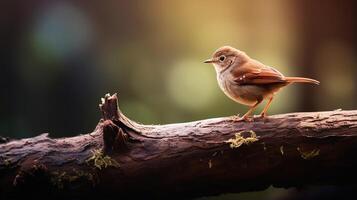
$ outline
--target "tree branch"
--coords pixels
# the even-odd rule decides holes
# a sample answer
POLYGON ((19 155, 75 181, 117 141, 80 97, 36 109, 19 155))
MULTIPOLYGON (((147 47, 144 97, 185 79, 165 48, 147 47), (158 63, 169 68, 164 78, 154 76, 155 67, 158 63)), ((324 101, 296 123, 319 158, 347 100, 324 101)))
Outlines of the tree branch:
POLYGON ((27 195, 83 198, 96 196, 100 197, 113 195, 117 197, 174 198, 187 198, 231 192, 262 190, 272 185, 276 187, 289 187, 310 184, 349 184, 355 182, 357 162, 355 155, 357 151, 357 111, 345 111, 339 110, 327 112, 293 113, 271 116, 266 119, 255 118, 253 122, 236 121, 232 118, 218 118, 186 123, 163 125, 143 125, 133 122, 121 113, 117 104, 117 96, 106 95, 100 106, 103 116, 92 133, 69 138, 51 139, 46 133, 33 138, 18 140, 0 140, 0 199, 27 195))

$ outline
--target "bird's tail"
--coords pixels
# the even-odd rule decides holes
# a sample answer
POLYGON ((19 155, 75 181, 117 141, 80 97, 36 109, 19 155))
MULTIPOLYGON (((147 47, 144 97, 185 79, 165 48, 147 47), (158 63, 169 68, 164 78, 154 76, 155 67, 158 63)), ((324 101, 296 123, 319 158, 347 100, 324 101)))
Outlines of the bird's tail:
POLYGON ((298 77, 285 77, 285 80, 289 83, 310 83, 318 85, 320 84, 320 82, 316 80, 308 78, 298 77))

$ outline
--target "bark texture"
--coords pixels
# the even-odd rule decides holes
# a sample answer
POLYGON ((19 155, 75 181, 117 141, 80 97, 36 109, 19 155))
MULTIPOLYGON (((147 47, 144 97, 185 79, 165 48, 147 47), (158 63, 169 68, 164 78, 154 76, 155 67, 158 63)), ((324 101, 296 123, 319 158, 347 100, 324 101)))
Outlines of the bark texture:
POLYGON ((355 156, 357 152, 357 111, 346 111, 338 110, 326 112, 293 113, 271 116, 266 119, 255 118, 253 122, 244 122, 228 118, 217 118, 185 123, 162 125, 142 125, 134 122, 124 116, 118 108, 116 95, 105 95, 100 106, 103 116, 92 133, 67 138, 51 139, 46 133, 33 138, 17 140, 2 139, 0 143, 0 199, 18 197, 22 195, 66 197, 72 198, 103 197, 113 196, 123 198, 143 197, 148 198, 189 198, 235 192, 262 190, 272 185, 276 187, 290 187, 311 184, 353 184, 356 179, 357 160, 355 156))

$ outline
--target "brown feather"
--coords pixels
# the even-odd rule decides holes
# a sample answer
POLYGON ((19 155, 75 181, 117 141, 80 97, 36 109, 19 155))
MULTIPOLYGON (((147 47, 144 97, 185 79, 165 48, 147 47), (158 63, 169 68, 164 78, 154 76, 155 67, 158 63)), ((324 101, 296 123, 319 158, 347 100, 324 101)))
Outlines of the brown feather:
POLYGON ((280 72, 275 69, 271 67, 266 66, 259 62, 255 60, 251 59, 250 62, 248 62, 239 67, 237 67, 232 71, 235 77, 236 77, 235 82, 240 85, 260 85, 278 83, 282 83, 286 82, 285 78, 280 72))
POLYGON ((301 83, 310 83, 318 85, 320 84, 320 82, 314 79, 307 78, 301 77, 285 77, 285 80, 289 83, 296 83, 294 82, 301 83))

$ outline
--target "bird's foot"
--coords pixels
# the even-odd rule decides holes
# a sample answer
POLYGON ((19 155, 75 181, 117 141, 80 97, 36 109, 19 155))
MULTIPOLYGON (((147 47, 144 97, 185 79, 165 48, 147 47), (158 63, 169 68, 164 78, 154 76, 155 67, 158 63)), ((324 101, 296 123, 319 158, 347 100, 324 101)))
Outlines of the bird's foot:
POLYGON ((265 112, 261 112, 263 113, 260 113, 259 118, 263 118, 261 119, 267 118, 267 114, 265 112))
POLYGON ((241 119, 240 114, 236 114, 238 115, 234 115, 230 117, 231 120, 236 121, 240 119, 240 117, 241 119))
POLYGON ((247 117, 249 116, 245 117, 243 115, 243 118, 242 116, 240 120, 242 121, 249 122, 253 122, 254 121, 254 117, 247 117))
POLYGON ((239 121, 250 122, 254 121, 254 118, 249 116, 243 115, 245 116, 240 117, 239 114, 232 117, 233 122, 234 121, 239 121))

